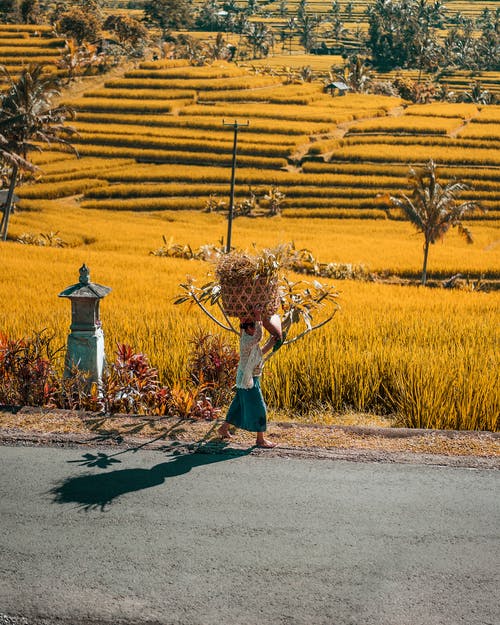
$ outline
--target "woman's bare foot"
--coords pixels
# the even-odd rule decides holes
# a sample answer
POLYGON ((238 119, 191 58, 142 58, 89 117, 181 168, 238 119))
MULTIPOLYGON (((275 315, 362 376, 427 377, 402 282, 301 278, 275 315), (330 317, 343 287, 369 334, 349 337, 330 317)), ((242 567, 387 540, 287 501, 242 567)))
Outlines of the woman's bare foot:
POLYGON ((218 434, 221 439, 228 439, 232 437, 232 435, 229 430, 229 425, 226 421, 219 427, 218 432, 218 434))
POLYGON ((277 443, 272 442, 268 440, 263 437, 262 438, 258 437, 256 441, 256 446, 260 448, 273 448, 277 446, 277 443))

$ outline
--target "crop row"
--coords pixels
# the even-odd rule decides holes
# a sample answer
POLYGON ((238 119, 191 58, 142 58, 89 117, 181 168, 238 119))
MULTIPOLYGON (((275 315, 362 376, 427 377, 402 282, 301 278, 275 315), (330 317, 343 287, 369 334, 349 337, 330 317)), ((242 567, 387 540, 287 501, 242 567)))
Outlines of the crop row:
MULTIPOLYGON (((122 114, 121 110, 112 115, 111 111, 115 109, 113 101, 109 101, 107 109, 89 111, 89 106, 77 114, 77 120, 98 123, 142 124, 146 126, 154 126, 168 128, 184 128, 208 130, 221 130, 223 117, 213 118, 207 116, 195 117, 164 115, 151 115, 147 116, 122 114)), ((253 119, 249 127, 249 131, 263 133, 301 136, 305 134, 319 134, 331 132, 333 124, 309 122, 290 121, 286 120, 279 123, 264 119, 253 119)), ((92 102, 92 98, 82 98, 82 107, 87 101, 92 102)), ((141 110, 142 103, 137 103, 137 110, 141 110)), ((74 100, 67 103, 72 105, 74 100)))
POLYGON ((352 126, 348 132, 353 133, 378 132, 397 133, 423 134, 430 135, 444 135, 460 127, 463 123, 461 118, 428 117, 424 116, 409 115, 411 116, 385 117, 380 119, 361 121, 352 126))
POLYGON ((108 184, 104 181, 100 181, 95 178, 81 178, 81 179, 58 182, 42 183, 35 185, 27 185, 18 188, 17 193, 20 198, 31 199, 37 198, 46 199, 53 199, 82 194, 85 190, 93 188, 98 184, 108 184))
POLYGON ((154 77, 161 72, 152 72, 150 78, 148 76, 118 79, 109 82, 105 85, 110 88, 124 88, 128 89, 157 88, 166 89, 170 88, 177 89, 191 89, 210 92, 224 90, 233 90, 237 91, 241 90, 256 89, 273 86, 282 83, 277 79, 269 76, 257 77, 250 76, 220 79, 174 79, 162 78, 159 75, 154 77))
MULTIPOLYGON (((134 89, 133 94, 134 99, 141 100, 176 100, 180 99, 185 100, 194 99, 197 91, 184 89, 134 89)), ((131 95, 130 89, 112 88, 101 88, 85 93, 84 97, 89 98, 122 99, 130 99, 131 95)))
POLYGON ((15 46, 9 47, 0 47, 0 58, 7 58, 11 57, 31 59, 33 57, 46 56, 50 56, 54 58, 60 56, 60 49, 49 47, 51 46, 43 46, 33 47, 29 46, 25 47, 15 46))
POLYGON ((309 96, 301 94, 292 95, 292 94, 267 93, 257 90, 250 94, 247 90, 231 91, 226 90, 210 93, 200 92, 197 97, 198 102, 237 102, 244 103, 248 102, 252 103, 256 102, 267 103, 282 105, 310 105, 316 97, 312 95, 309 96))
POLYGON ((436 102, 431 105, 425 104, 415 104, 408 106, 405 110, 405 115, 416 116, 442 117, 461 118, 465 120, 473 118, 478 115, 479 111, 478 105, 466 103, 442 103, 436 102))
POLYGON ((471 121, 474 123, 494 123, 492 124, 500 123, 500 106, 495 106, 491 105, 483 108, 478 116, 471 121))
POLYGON ((498 123, 477 123, 468 125, 464 130, 460 132, 459 136, 466 138, 473 138, 493 140, 500 140, 500 118, 498 123))
MULTIPOLYGON (((376 176, 379 175, 388 175, 407 178, 409 169, 407 165, 403 165, 396 163, 378 164, 372 163, 366 163, 356 164, 340 162, 322 163, 324 162, 305 162, 302 167, 303 171, 307 173, 328 174, 344 174, 376 176)), ((451 179, 463 179, 500 181, 500 169, 487 168, 481 167, 451 167, 436 161, 439 165, 438 170, 439 175, 451 179)))
MULTIPOLYGON (((151 188, 157 193, 162 184, 175 182, 179 187, 179 193, 189 193, 187 185, 210 184, 209 193, 214 184, 226 184, 231 174, 227 167, 169 164, 161 165, 136 163, 131 159, 111 159, 86 157, 79 160, 71 159, 44 165, 44 180, 53 182, 87 177, 94 172, 113 184, 107 193, 113 189, 123 194, 147 194, 151 188)), ((367 194, 373 196, 384 190, 392 191, 405 188, 408 168, 404 166, 390 166, 390 176, 379 167, 371 165, 352 166, 337 164, 308 163, 305 173, 251 169, 240 167, 237 173, 237 186, 277 186, 287 194, 308 195, 346 194, 350 192, 354 196, 367 194), (332 173, 326 171, 329 165, 332 173)), ((476 170, 448 168, 439 168, 439 175, 445 181, 459 178, 473 186, 475 196, 494 199, 500 178, 500 170, 476 170)))
MULTIPOLYGON (((209 193, 224 195, 228 193, 228 184, 226 180, 223 184, 212 183, 209 188, 203 183, 180 184, 177 182, 152 184, 148 183, 133 185, 120 184, 94 188, 86 193, 86 198, 100 199, 113 198, 153 197, 170 196, 205 196, 209 193)), ((329 187, 317 187, 303 185, 299 186, 284 186, 283 189, 286 193, 286 205, 293 198, 306 198, 314 202, 319 198, 328 198, 334 200, 341 198, 355 199, 360 198, 374 199, 377 194, 374 190, 369 188, 329 187)), ((240 184, 235 187, 235 195, 244 196, 248 194, 248 185, 240 184)), ((253 184, 251 189, 257 193, 261 193, 267 189, 261 189, 253 184)), ((37 187, 29 187, 36 191, 37 187)))
MULTIPOLYGON (((202 152, 227 155, 232 154, 232 144, 231 137, 226 136, 225 140, 215 142, 210 140, 173 137, 139 137, 132 135, 125 135, 97 133, 82 133, 71 141, 76 145, 82 145, 105 146, 147 149, 157 149, 172 151, 183 151, 202 152)), ((239 155, 249 155, 267 157, 276 157, 287 158, 293 150, 293 146, 253 143, 242 143, 239 147, 239 155)))
POLYGON ((119 211, 138 211, 143 212, 173 210, 199 210, 204 207, 208 196, 204 198, 183 198, 177 197, 167 198, 163 197, 122 199, 100 200, 81 201, 81 208, 91 209, 119 211))
MULTIPOLYGON (((239 167, 236 174, 237 183, 245 185, 258 185, 301 186, 306 185, 318 187, 366 187, 374 189, 381 188, 399 188, 404 182, 403 177, 366 174, 367 175, 353 173, 339 174, 317 173, 310 174, 281 171, 263 171, 239 167)), ((207 183, 226 182, 229 178, 229 172, 227 168, 215 167, 208 169, 202 166, 160 165, 140 165, 126 166, 115 172, 106 175, 106 179, 113 183, 126 182, 164 182, 168 180, 180 183, 197 183, 201 180, 207 183)))
POLYGON ((72 99, 66 103, 77 111, 105 112, 113 110, 126 113, 131 112, 149 114, 170 113, 178 107, 180 102, 184 102, 183 100, 175 101, 143 100, 137 100, 132 98, 116 100, 112 98, 98 98, 83 97, 72 99))
POLYGON ((181 80, 219 79, 241 77, 249 76, 245 69, 233 64, 221 62, 218 64, 203 66, 194 66, 186 65, 182 67, 172 68, 165 68, 157 65, 153 67, 146 67, 144 63, 140 65, 140 69, 129 71, 124 74, 125 78, 134 80, 138 78, 183 79, 181 80))
POLYGON ((360 209, 324 208, 311 209, 301 208, 288 208, 283 214, 283 218, 302 218, 309 219, 313 218, 328 219, 387 219, 387 215, 386 211, 377 209, 367 210, 360 209))
MULTIPOLYGON (((179 138, 186 138, 216 141, 227 141, 232 135, 232 129, 222 126, 222 119, 218 129, 205 130, 201 134, 199 129, 187 127, 158 127, 135 124, 102 124, 76 121, 72 125, 80 132, 87 133, 129 135, 139 137, 164 137, 168 139, 179 138)), ((259 142, 265 144, 273 143, 294 146, 299 142, 307 142, 307 137, 272 134, 266 134, 254 132, 246 128, 238 136, 238 145, 245 143, 255 143, 259 142)))
MULTIPOLYGON (((154 149, 149 150, 140 148, 112 146, 81 145, 77 148, 81 156, 94 156, 108 158, 128 158, 151 163, 174 163, 216 165, 223 165, 227 166, 231 165, 232 158, 230 154, 223 154, 195 152, 185 152, 154 149)), ((280 158, 269 158, 242 154, 237 161, 243 166, 279 169, 287 165, 287 160, 280 158)))
POLYGON ((499 139, 493 138, 478 138, 473 137, 467 138, 430 135, 400 135, 382 134, 364 135, 365 134, 352 135, 347 135, 346 138, 339 140, 339 145, 344 146, 356 145, 379 144, 408 146, 415 145, 428 146, 432 149, 436 146, 454 147, 461 148, 475 148, 498 149, 499 139))
MULTIPOLYGON (((295 121, 337 123, 354 119, 354 114, 343 111, 339 113, 330 107, 312 108, 312 107, 296 105, 262 105, 246 103, 245 104, 237 105, 232 104, 228 105, 219 104, 213 105, 193 105, 187 106, 179 111, 179 115, 202 116, 207 116, 256 118, 270 118, 295 121)), ((365 114, 365 111, 357 114, 365 114)))
POLYGON ((498 150, 490 149, 473 148, 466 150, 460 147, 433 146, 431 152, 428 146, 414 145, 409 146, 399 145, 397 150, 385 143, 375 143, 373 144, 356 145, 341 148, 335 151, 332 158, 337 161, 345 161, 358 162, 363 161, 420 163, 428 161, 431 156, 437 162, 462 165, 466 164, 496 166, 500 166, 500 154, 498 150))

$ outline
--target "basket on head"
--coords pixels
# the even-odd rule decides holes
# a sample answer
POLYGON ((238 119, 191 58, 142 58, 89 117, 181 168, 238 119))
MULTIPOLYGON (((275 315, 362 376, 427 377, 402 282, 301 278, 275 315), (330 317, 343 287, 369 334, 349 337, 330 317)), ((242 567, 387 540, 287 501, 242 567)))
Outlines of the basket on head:
POLYGON ((220 258, 216 270, 216 275, 220 286, 222 305, 224 312, 231 317, 247 318, 252 316, 253 309, 258 306, 262 309, 262 315, 266 317, 275 314, 278 309, 280 302, 278 284, 278 278, 276 271, 268 272, 264 275, 259 274, 259 267, 257 259, 242 253, 233 252, 220 258))

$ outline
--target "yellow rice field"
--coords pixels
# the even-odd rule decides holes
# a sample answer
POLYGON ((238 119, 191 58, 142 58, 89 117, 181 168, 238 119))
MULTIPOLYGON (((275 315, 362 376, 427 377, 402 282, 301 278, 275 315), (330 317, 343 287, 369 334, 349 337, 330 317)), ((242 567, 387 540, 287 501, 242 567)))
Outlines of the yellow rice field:
POLYGON ((69 326, 69 308, 56 294, 77 279, 79 265, 88 263, 94 280, 114 288, 101 307, 109 354, 118 340, 146 353, 168 383, 184 378, 189 336, 200 325, 210 327, 197 310, 180 310, 171 303, 187 273, 203 279, 210 267, 199 262, 156 257, 148 254, 162 245, 162 235, 192 246, 218 242, 226 234, 225 216, 200 212, 210 192, 227 201, 230 160, 230 133, 224 139, 221 120, 248 109, 251 126, 239 145, 237 197, 243 196, 247 184, 260 193, 276 184, 287 196, 282 218, 236 218, 232 243, 238 247, 271 246, 289 241, 311 250, 320 261, 361 265, 374 272, 417 278, 422 263, 422 239, 408 223, 387 218, 385 193, 404 189, 409 165, 435 158, 446 180, 458 176, 475 183, 477 196, 491 208, 491 219, 470 223, 476 244, 469 246, 452 231, 444 242, 432 246, 429 259, 429 278, 443 279, 459 272, 470 279, 461 291, 368 282, 339 281, 343 310, 332 323, 300 344, 281 350, 272 362, 264 379, 266 395, 272 406, 287 409, 292 415, 309 409, 396 412, 403 423, 416 426, 498 429, 499 399, 498 388, 499 294, 477 291, 479 277, 500 279, 500 239, 498 225, 500 166, 497 146, 473 147, 483 136, 450 136, 464 123, 464 132, 492 124, 497 109, 460 106, 429 105, 401 110, 400 99, 353 95, 335 99, 325 95, 317 85, 277 85, 275 77, 224 77, 199 70, 196 75, 177 63, 158 62, 72 102, 78 109, 80 161, 56 151, 35 158, 42 168, 39 184, 19 187, 21 209, 12 216, 9 242, 0 246, 0 329, 15 337, 48 327, 63 342, 69 326), (195 90, 197 103, 192 109, 194 97, 164 102, 160 111, 157 100, 133 96, 135 89, 152 87, 195 90), (24 234, 52 233, 67 242, 68 248, 29 247, 15 241, 24 234), (323 163, 290 158, 291 147, 313 155, 315 144, 323 163), (372 143, 367 124, 379 124, 380 142, 372 143), (130 102, 108 95, 122 90, 131 93, 130 102), (394 137, 396 124, 408 130, 409 137, 394 137), (297 116, 301 106, 311 118, 297 116), (409 146, 404 140, 427 142, 409 146), (275 146, 284 157, 275 158, 275 146), (269 108, 258 116, 257 107, 269 108), (240 80, 246 88, 234 89, 240 80), (164 162, 159 165, 135 161, 164 162))
MULTIPOLYGON (((336 284, 341 292, 342 310, 331 324, 299 345, 285 348, 275 357, 264 378, 266 395, 271 406, 287 409, 292 414, 313 407, 332 412, 352 408, 365 411, 394 411, 412 418, 414 425, 498 429, 499 400, 498 369, 499 326, 498 317, 499 293, 454 291, 343 281, 336 284)), ((172 382, 184 377, 189 337, 198 326, 211 327, 196 309, 180 310, 171 303, 187 273, 202 280, 211 266, 202 263, 150 256, 148 252, 162 245, 161 235, 195 246, 216 241, 225 234, 226 222, 222 216, 191 213, 114 214, 77 208, 63 211, 60 202, 45 203, 42 212, 16 213, 13 218, 12 233, 59 231, 59 236, 74 246, 62 249, 33 247, 11 242, 0 245, 2 330, 15 337, 48 327, 62 344, 69 327, 69 307, 56 293, 77 280, 79 266, 84 262, 91 268, 91 278, 114 289, 101 306, 108 353, 112 352, 115 341, 124 341, 145 352, 160 369, 163 379, 172 382)), ((376 269, 419 270, 422 244, 406 223, 338 219, 330 230, 322 219, 272 219, 264 226, 257 220, 238 218, 234 226, 234 243, 240 247, 267 246, 290 240, 310 249, 323 261, 362 263, 376 269)), ((497 228, 475 224, 476 244, 470 247, 451 234, 445 244, 431 249, 430 266, 437 274, 500 267, 500 241, 497 228)))

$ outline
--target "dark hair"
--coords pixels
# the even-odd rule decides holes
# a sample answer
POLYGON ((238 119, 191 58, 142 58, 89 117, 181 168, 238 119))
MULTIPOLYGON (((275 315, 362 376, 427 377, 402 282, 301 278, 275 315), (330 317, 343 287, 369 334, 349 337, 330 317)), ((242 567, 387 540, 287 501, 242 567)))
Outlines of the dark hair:
POLYGON ((247 321, 249 322, 244 322, 240 323, 240 329, 246 330, 246 329, 250 328, 255 327, 255 321, 247 321))

